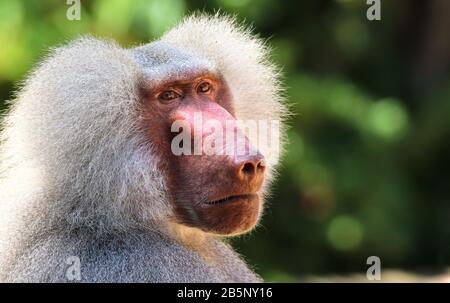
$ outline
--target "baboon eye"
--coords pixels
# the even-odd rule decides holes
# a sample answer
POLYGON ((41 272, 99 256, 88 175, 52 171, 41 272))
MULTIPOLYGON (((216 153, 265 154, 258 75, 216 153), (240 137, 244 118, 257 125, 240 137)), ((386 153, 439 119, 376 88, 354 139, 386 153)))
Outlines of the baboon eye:
POLYGON ((209 82, 205 81, 202 81, 197 87, 197 93, 204 94, 205 94, 211 91, 211 84, 209 82))
POLYGON ((173 100, 181 97, 181 95, 175 91, 173 90, 165 90, 167 91, 163 91, 158 97, 160 100, 167 101, 173 100))

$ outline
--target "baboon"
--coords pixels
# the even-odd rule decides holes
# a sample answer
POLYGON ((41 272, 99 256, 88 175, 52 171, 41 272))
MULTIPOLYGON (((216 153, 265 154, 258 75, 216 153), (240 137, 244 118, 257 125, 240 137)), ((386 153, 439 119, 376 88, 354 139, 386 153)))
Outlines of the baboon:
POLYGON ((0 227, 0 282, 258 282, 262 279, 252 271, 226 241, 226 237, 242 234, 252 229, 258 224, 263 208, 263 201, 279 160, 270 146, 256 148, 252 137, 239 128, 238 120, 266 120, 283 121, 286 111, 280 85, 278 68, 269 61, 269 51, 265 42, 251 34, 249 29, 227 16, 197 14, 186 18, 156 41, 128 49, 122 48, 113 42, 84 37, 53 50, 37 66, 23 83, 3 118, 1 141, 0 227), (235 152, 215 155, 175 155, 170 146, 176 134, 170 128, 176 120, 195 129, 204 138, 210 133, 196 127, 190 116, 195 113, 203 113, 204 120, 231 121, 233 132, 240 134, 236 142, 255 152, 240 155, 235 152), (67 274, 73 258, 79 261, 79 275, 67 274))

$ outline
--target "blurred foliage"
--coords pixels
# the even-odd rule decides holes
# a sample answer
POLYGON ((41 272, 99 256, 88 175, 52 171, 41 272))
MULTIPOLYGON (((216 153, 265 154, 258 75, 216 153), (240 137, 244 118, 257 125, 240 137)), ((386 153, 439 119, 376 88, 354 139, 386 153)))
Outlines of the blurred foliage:
POLYGON ((69 21, 66 17, 67 4, 60 0, 33 1, 1 0, 0 5, 0 100, 12 99, 15 85, 49 48, 83 34, 112 38, 127 46, 146 42, 157 37, 188 13, 199 10, 210 12, 220 11, 235 14, 241 20, 251 24, 262 37, 269 38, 274 50, 273 57, 285 70, 286 95, 294 114, 289 123, 289 143, 267 211, 260 228, 251 234, 232 241, 241 253, 258 266, 256 270, 268 280, 291 281, 305 275, 357 272, 366 272, 366 257, 373 255, 381 257, 383 267, 394 267, 417 271, 436 272, 450 264, 450 140, 450 79, 449 75, 450 43, 450 8, 446 0, 422 1, 382 1, 382 20, 369 22, 366 18, 367 6, 363 0, 310 0, 306 1, 246 0, 212 0, 206 1, 184 0, 114 0, 82 1, 81 21, 69 21))

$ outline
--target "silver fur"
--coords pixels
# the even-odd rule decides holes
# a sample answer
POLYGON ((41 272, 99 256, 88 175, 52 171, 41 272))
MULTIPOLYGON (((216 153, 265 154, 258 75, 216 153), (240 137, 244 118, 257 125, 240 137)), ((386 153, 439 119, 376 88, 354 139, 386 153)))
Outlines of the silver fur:
MULTIPOLYGON (((139 85, 146 82, 154 83, 195 68, 215 70, 221 73, 231 88, 238 119, 281 119, 285 111, 280 92, 276 69, 268 60, 268 51, 264 44, 228 17, 195 15, 186 19, 156 42, 132 49, 124 49, 113 43, 85 37, 54 50, 40 63, 23 84, 4 119, 1 136, 0 227, 0 281, 53 282, 67 282, 65 260, 70 256, 78 256, 81 261, 81 282, 248 282, 260 280, 223 240, 200 231, 173 223, 171 207, 167 200, 164 180, 157 168, 158 160, 152 154, 152 146, 147 143, 140 129, 139 85)), ((269 159, 271 176, 278 159, 269 159)))

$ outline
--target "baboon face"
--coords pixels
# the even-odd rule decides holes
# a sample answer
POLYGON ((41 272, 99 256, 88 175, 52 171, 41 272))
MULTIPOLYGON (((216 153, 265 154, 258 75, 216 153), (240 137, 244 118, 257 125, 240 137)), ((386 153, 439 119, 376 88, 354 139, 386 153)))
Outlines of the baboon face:
POLYGON ((232 94, 221 76, 207 70, 196 70, 191 72, 183 72, 150 86, 143 85, 142 93, 143 113, 143 125, 149 141, 160 159, 161 170, 166 180, 171 201, 174 207, 176 221, 186 225, 199 228, 207 232, 225 235, 244 233, 256 225, 261 212, 262 204, 261 190, 266 166, 263 155, 253 147, 238 125, 233 109, 232 94))

